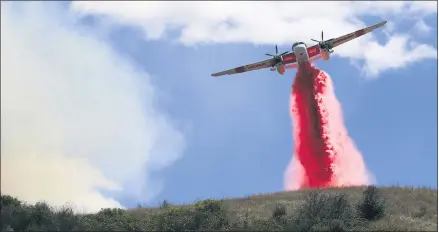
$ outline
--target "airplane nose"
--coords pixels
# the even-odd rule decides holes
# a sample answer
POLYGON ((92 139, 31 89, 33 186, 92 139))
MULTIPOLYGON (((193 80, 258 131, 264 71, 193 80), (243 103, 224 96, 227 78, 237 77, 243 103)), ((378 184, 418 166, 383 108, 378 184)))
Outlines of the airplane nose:
POLYGON ((304 62, 308 60, 308 56, 306 47, 304 46, 296 46, 294 49, 294 53, 296 57, 297 62, 304 62))

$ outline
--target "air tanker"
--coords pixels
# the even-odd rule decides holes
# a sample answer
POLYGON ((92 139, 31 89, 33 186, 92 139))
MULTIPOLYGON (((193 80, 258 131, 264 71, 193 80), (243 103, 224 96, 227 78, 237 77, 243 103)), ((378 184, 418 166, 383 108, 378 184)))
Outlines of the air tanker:
POLYGON ((335 51, 332 49, 347 42, 357 38, 374 30, 386 24, 387 20, 382 22, 339 37, 326 40, 322 39, 324 35, 322 30, 320 41, 312 39, 311 40, 318 43, 308 48, 304 42, 295 42, 292 46, 292 50, 279 54, 277 45, 275 45, 275 55, 269 54, 265 54, 273 58, 258 62, 211 74, 211 76, 216 77, 224 75, 229 75, 251 71, 268 68, 272 71, 277 71, 280 75, 284 74, 286 69, 298 68, 301 63, 307 62, 311 63, 319 59, 326 61, 330 59, 331 54, 335 51))

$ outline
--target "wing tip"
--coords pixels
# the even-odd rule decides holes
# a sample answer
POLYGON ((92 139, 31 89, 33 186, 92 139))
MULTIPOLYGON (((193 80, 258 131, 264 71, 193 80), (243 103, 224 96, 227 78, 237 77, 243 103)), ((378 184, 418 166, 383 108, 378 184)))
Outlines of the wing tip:
POLYGON ((215 73, 211 74, 212 77, 216 77, 224 75, 225 74, 219 73, 215 73))
POLYGON ((212 77, 216 77, 226 75, 230 75, 235 73, 231 72, 234 70, 227 70, 225 71, 224 71, 216 73, 211 74, 212 77))

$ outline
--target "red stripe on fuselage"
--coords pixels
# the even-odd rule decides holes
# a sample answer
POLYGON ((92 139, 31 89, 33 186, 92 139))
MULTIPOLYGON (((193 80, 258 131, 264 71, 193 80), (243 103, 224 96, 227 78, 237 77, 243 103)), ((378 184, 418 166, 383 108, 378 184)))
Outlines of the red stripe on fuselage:
POLYGON ((359 30, 355 32, 355 36, 357 37, 361 36, 365 34, 365 30, 364 29, 360 29, 362 30, 359 30))
POLYGON ((267 64, 264 62, 263 63, 259 63, 247 66, 247 70, 251 70, 259 68, 267 64))
POLYGON ((340 40, 336 41, 335 41, 334 45, 336 43, 338 45, 350 39, 354 36, 355 36, 355 33, 352 33, 354 34, 349 34, 351 35, 347 36, 344 38, 340 40))
POLYGON ((365 30, 364 29, 360 29, 362 30, 359 30, 353 33, 348 36, 347 36, 343 39, 335 42, 337 42, 337 44, 340 44, 346 41, 351 39, 356 38, 365 34, 365 30))
POLYGON ((241 73, 245 71, 245 67, 244 66, 240 66, 242 67, 235 68, 235 70, 237 73, 241 73))

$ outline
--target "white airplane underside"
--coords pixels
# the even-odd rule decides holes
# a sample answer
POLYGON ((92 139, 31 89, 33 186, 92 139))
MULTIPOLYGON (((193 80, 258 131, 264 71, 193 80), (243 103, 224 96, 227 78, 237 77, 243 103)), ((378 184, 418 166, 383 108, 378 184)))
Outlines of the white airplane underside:
MULTIPOLYGON (((304 58, 302 61, 298 61, 299 65, 301 62, 305 62, 307 61, 311 63, 320 59, 320 58, 325 61, 328 61, 332 55, 330 54, 334 52, 333 50, 329 51, 323 50, 325 49, 320 49, 320 53, 310 58, 308 52, 305 52, 304 54, 304 58)), ((270 68, 270 71, 277 71, 280 75, 284 75, 286 69, 290 69, 297 68, 298 65, 296 64, 284 65, 280 63, 275 66, 276 67, 270 68)), ((293 53, 296 55, 301 53, 295 52, 293 53)))
POLYGON ((290 69, 297 68, 298 64, 302 63, 303 62, 308 62, 312 63, 316 61, 321 58, 322 60, 327 61, 330 59, 330 54, 334 52, 335 51, 331 50, 320 49, 320 53, 317 54, 312 57, 309 57, 309 56, 306 45, 302 44, 294 47, 294 53, 297 58, 297 64, 283 65, 285 64, 280 63, 275 66, 276 67, 270 68, 270 71, 277 71, 280 75, 284 74, 286 69, 290 69))

